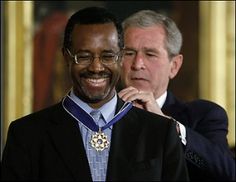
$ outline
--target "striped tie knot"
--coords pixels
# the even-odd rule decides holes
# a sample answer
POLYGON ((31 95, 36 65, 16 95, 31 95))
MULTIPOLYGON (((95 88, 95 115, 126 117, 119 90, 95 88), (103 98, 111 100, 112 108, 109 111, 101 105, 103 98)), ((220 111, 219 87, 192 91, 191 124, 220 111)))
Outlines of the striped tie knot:
POLYGON ((101 111, 97 110, 94 110, 90 112, 90 114, 93 118, 96 124, 100 127, 102 127, 104 124, 104 122, 102 118, 102 114, 101 111))

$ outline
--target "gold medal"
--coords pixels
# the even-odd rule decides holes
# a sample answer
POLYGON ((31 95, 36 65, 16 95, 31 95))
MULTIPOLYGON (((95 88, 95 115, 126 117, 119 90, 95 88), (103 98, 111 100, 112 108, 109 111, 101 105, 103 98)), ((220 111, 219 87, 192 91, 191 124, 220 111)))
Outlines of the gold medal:
POLYGON ((104 149, 109 147, 109 142, 107 138, 108 138, 106 134, 105 136, 105 133, 101 132, 101 131, 100 127, 98 132, 95 132, 95 134, 93 134, 90 142, 92 147, 95 148, 96 151, 103 151, 104 149))
POLYGON ((75 119, 80 123, 81 123, 90 130, 94 132, 95 132, 92 136, 90 142, 91 146, 97 151, 102 151, 107 148, 109 147, 110 143, 108 140, 108 136, 103 132, 101 132, 110 127, 120 120, 123 116, 125 116, 128 111, 132 108, 132 103, 130 102, 126 102, 120 109, 112 119, 108 122, 101 128, 95 123, 95 121, 91 115, 90 115, 84 110, 71 98, 69 94, 63 99, 62 103, 63 107, 65 110, 67 112, 75 119))

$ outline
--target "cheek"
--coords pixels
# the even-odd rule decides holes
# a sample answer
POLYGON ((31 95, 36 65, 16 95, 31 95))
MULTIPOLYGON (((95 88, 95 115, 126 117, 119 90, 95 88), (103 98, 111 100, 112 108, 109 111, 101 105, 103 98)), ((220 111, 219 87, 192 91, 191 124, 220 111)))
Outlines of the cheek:
POLYGON ((121 76, 120 74, 121 80, 125 81, 124 80, 128 78, 128 76, 127 76, 129 72, 130 69, 129 68, 127 65, 123 64, 121 68, 121 76))
POLYGON ((122 62, 121 66, 122 64, 121 68, 122 74, 125 74, 131 70, 131 66, 130 62, 122 62))
POLYGON ((75 67, 74 66, 70 66, 69 71, 72 77, 75 75, 76 71, 75 67))
POLYGON ((79 76, 80 71, 81 73, 81 68, 78 67, 80 66, 74 65, 72 66, 70 66, 69 69, 69 73, 72 79, 74 80, 78 80, 79 76))
POLYGON ((165 82, 166 82, 166 81, 169 77, 169 69, 166 67, 158 67, 158 68, 154 66, 150 68, 150 74, 151 78, 154 78, 152 79, 157 81, 155 82, 161 82, 159 83, 165 82))

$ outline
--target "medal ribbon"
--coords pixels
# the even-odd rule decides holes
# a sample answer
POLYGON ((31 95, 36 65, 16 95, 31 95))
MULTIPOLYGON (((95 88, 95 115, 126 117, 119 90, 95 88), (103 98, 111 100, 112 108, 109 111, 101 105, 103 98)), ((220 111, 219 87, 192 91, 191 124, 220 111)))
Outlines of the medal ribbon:
MULTIPOLYGON (((98 132, 99 130, 99 126, 95 124, 95 123, 92 117, 86 112, 78 105, 67 95, 64 99, 63 98, 62 104, 65 110, 76 119, 83 123, 83 124, 91 130, 95 132, 98 132)), ((101 131, 105 130, 106 129, 117 122, 118 121, 132 108, 132 103, 130 102, 125 102, 125 103, 119 111, 113 118, 112 120, 102 127, 101 126, 101 131)))

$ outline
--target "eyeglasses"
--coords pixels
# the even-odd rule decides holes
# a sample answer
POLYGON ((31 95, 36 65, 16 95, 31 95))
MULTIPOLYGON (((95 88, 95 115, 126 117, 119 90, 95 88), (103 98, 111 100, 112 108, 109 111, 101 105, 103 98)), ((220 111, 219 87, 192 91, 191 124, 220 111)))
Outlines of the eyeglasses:
POLYGON ((80 52, 74 55, 68 50, 70 49, 66 49, 71 58, 73 58, 76 65, 77 64, 84 65, 88 65, 92 63, 93 62, 95 58, 99 58, 99 60, 103 63, 101 64, 107 65, 111 65, 117 62, 118 61, 121 54, 121 52, 116 53, 110 52, 103 52, 97 57, 93 56, 92 53, 88 52, 80 52))

